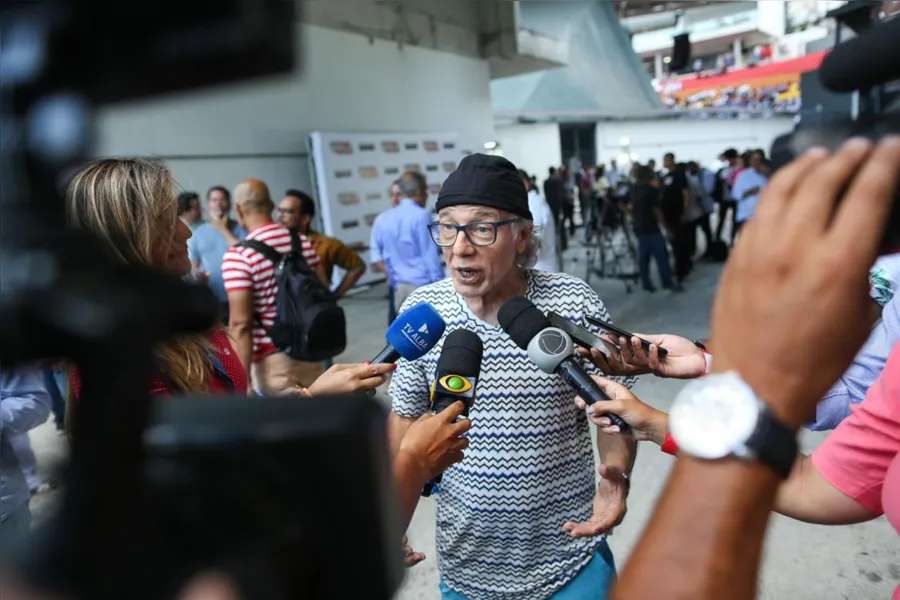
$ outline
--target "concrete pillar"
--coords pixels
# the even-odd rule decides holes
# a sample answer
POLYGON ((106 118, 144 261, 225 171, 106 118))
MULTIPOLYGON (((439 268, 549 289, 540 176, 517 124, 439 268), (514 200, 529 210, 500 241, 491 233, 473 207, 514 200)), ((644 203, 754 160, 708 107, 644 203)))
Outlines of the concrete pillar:
POLYGON ((654 69, 655 77, 657 81, 661 81, 664 76, 664 68, 663 57, 661 53, 656 53, 654 57, 654 69))
POLYGON ((736 38, 733 43, 733 53, 735 61, 735 68, 741 68, 744 66, 743 55, 743 51, 742 42, 740 38, 736 38))

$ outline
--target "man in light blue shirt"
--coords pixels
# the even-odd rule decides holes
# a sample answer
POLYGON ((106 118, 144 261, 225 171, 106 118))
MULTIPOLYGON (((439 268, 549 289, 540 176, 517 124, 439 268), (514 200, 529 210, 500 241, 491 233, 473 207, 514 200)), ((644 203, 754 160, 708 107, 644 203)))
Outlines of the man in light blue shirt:
POLYGON ((440 256, 431 236, 429 227, 433 221, 432 215, 426 208, 428 193, 427 181, 421 173, 408 171, 398 180, 402 200, 398 205, 378 217, 373 225, 371 251, 376 268, 386 273, 394 292, 394 305, 397 310, 411 293, 419 287, 444 279, 444 271, 440 256))
POLYGON ((28 435, 28 431, 44 423, 49 417, 52 401, 43 381, 42 371, 39 365, 22 365, 0 369, 0 530, 0 558, 17 547, 30 533, 31 517, 28 504, 32 494, 18 454, 13 445, 13 441, 28 435))
POLYGON ((735 179, 732 189, 732 196, 737 203, 735 234, 736 235, 741 226, 752 217, 755 211, 759 195, 768 182, 768 178, 763 171, 763 152, 755 149, 750 156, 750 166, 739 173, 735 179))
POLYGON ((223 322, 228 323, 228 302, 221 271, 223 257, 226 251, 246 236, 246 231, 234 220, 230 218, 231 200, 229 191, 221 186, 215 186, 209 190, 207 197, 207 209, 210 221, 197 226, 188 242, 188 251, 194 270, 202 272, 204 278, 222 305, 222 313, 223 322))

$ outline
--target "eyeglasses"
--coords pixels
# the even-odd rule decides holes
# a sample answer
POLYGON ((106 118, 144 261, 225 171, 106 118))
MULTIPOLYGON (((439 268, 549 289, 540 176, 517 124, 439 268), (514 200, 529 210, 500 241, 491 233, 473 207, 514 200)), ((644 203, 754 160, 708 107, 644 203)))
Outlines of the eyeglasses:
POLYGON ((519 221, 520 219, 514 218, 495 222, 476 222, 460 225, 445 223, 432 223, 429 227, 433 241, 439 246, 444 247, 454 246, 460 232, 464 232, 469 243, 474 246, 483 247, 496 243, 497 231, 499 227, 519 221))

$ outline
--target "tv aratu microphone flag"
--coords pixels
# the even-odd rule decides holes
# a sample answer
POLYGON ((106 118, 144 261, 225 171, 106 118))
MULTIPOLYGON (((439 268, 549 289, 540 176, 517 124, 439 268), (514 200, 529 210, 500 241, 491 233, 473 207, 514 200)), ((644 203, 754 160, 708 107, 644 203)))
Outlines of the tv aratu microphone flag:
MULTIPOLYGON (((571 338, 565 331, 551 326, 550 320, 528 298, 516 297, 506 302, 498 311, 498 321, 503 329, 519 347, 527 351, 528 355, 542 372, 559 374, 576 390, 581 398, 589 405, 610 399, 583 368, 574 352, 574 344, 571 338)), ((630 427, 617 415, 605 414, 623 433, 630 432, 630 427)))
MULTIPOLYGON (((438 414, 457 401, 462 401, 465 405, 462 415, 468 417, 470 409, 475 401, 475 393, 480 372, 483 355, 483 343, 477 334, 460 328, 451 332, 444 341, 436 369, 434 382, 431 392, 431 411, 438 414)), ((427 497, 439 491, 442 475, 439 475, 425 484, 421 495, 427 497)))
POLYGON ((387 343, 385 347, 376 357, 371 360, 371 364, 394 363, 402 357, 408 360, 416 360, 433 348, 442 337, 446 327, 445 321, 430 304, 424 302, 415 305, 400 314, 387 330, 385 336, 387 343))

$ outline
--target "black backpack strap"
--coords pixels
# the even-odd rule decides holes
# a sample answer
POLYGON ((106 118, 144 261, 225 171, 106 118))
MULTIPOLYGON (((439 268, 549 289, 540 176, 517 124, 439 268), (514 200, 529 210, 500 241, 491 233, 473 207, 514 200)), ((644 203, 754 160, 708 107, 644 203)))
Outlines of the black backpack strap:
POLYGON ((291 240, 292 249, 303 261, 305 263, 307 262, 305 257, 303 253, 303 246, 298 229, 289 229, 290 236, 291 240))
MULTIPOLYGON (((267 259, 272 262, 275 267, 279 265, 284 256, 272 247, 256 239, 243 239, 235 247, 245 247, 255 250, 263 255, 267 259)), ((267 335, 269 330, 263 323, 258 313, 254 309, 254 321, 258 324, 265 330, 267 335)))
POLYGON ((237 244, 238 247, 245 247, 253 249, 260 253, 275 265, 277 266, 285 256, 267 244, 255 239, 244 239, 237 244))

